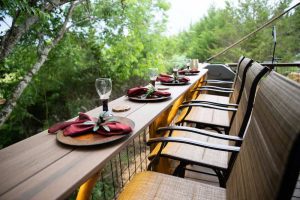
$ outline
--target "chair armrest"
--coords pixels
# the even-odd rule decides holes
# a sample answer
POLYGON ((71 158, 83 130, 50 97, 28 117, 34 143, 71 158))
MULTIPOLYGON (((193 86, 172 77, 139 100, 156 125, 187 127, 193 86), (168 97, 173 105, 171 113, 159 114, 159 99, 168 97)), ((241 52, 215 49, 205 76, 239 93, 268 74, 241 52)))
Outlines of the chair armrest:
POLYGON ((232 93, 234 92, 230 90, 224 90, 209 88, 197 88, 193 91, 211 91, 223 93, 229 93, 227 94, 232 93))
POLYGON ((220 84, 218 83, 223 84, 232 84, 235 82, 229 81, 215 80, 205 80, 201 82, 206 83, 215 83, 220 84))
POLYGON ((179 109, 185 108, 188 107, 199 107, 210 108, 220 110, 235 112, 237 111, 237 108, 230 108, 219 106, 212 105, 208 104, 200 103, 193 103, 189 104, 184 104, 180 106, 179 105, 179 109))
POLYGON ((207 136, 216 138, 221 139, 233 141, 237 141, 239 142, 243 141, 243 138, 237 136, 227 135, 211 132, 212 131, 203 130, 191 127, 179 126, 170 126, 168 127, 162 127, 156 130, 158 131, 155 132, 159 133, 165 131, 172 131, 176 130, 181 131, 185 131, 194 133, 207 136))
POLYGON ((196 103, 201 103, 213 105, 219 106, 230 107, 236 107, 237 109, 238 105, 239 104, 227 104, 215 102, 208 101, 198 100, 192 100, 184 102, 181 104, 196 103))
POLYGON ((200 147, 202 147, 216 150, 230 152, 237 153, 240 151, 240 147, 223 145, 215 144, 211 143, 203 142, 198 141, 185 138, 181 137, 161 137, 157 138, 152 138, 148 140, 147 145, 152 145, 150 144, 162 142, 164 144, 161 146, 165 146, 167 143, 172 142, 188 144, 200 147))
POLYGON ((209 86, 205 85, 198 88, 204 88, 215 89, 220 90, 233 91, 233 89, 231 88, 227 88, 215 86, 209 86))

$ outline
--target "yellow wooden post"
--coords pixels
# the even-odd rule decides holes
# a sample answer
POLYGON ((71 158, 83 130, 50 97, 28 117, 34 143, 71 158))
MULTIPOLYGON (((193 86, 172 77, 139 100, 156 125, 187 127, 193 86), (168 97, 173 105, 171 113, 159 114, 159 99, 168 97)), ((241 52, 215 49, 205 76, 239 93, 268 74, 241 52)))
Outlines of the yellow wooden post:
POLYGON ((99 172, 97 173, 87 180, 85 183, 80 186, 77 196, 76 200, 89 200, 93 189, 101 173, 102 172, 99 172))

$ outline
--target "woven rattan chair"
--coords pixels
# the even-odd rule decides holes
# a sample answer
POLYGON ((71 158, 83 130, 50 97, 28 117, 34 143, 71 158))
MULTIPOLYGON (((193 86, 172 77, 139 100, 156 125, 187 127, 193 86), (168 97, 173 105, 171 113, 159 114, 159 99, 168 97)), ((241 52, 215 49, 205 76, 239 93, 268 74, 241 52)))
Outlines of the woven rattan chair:
POLYGON ((243 56, 241 56, 238 61, 237 65, 236 72, 235 76, 234 81, 230 81, 218 80, 211 79, 203 80, 202 83, 208 84, 219 85, 217 84, 222 84, 222 85, 224 84, 233 86, 235 83, 239 72, 239 68, 241 63, 245 57, 243 56))
MULTIPOLYGON (((163 135, 166 137, 178 137, 201 142, 208 142, 223 145, 228 145, 232 140, 238 147, 242 142, 246 128, 250 118, 257 87, 259 81, 270 69, 255 62, 248 70, 244 89, 239 106, 237 110, 236 115, 230 128, 228 136, 223 134, 218 134, 212 131, 190 127, 180 126, 174 126, 159 128, 156 133, 167 132, 163 135)), ((228 167, 234 161, 229 159, 228 152, 211 150, 212 149, 194 148, 193 146, 179 143, 169 143, 168 145, 164 145, 162 150, 162 145, 158 144, 151 153, 149 157, 154 163, 155 157, 160 154, 165 157, 180 161, 180 163, 174 171, 174 175, 184 177, 185 170, 186 166, 191 164, 211 167, 215 172, 218 177, 221 186, 224 186, 228 171, 228 167)))
MULTIPOLYGON (((252 59, 246 58, 242 56, 239 60, 237 67, 237 72, 235 78, 233 82, 233 87, 231 88, 225 88, 213 86, 209 86, 205 85, 199 88, 195 89, 195 91, 201 92, 203 92, 198 95, 197 99, 189 101, 184 102, 184 104, 191 103, 202 103, 220 106, 231 107, 237 107, 238 103, 239 103, 244 86, 246 75, 246 73, 248 69, 251 65, 253 61, 252 59), (216 93, 220 93, 222 95, 204 94, 203 91, 212 91, 216 93), (224 94, 229 94, 229 98, 228 96, 224 96, 224 94)), ((221 81, 213 80, 217 83, 218 83, 229 82, 227 81, 221 81)))
POLYGON ((223 90, 225 90, 225 95, 231 93, 226 93, 226 91, 234 89, 234 85, 235 85, 239 74, 240 66, 245 57, 243 56, 241 56, 238 61, 237 66, 236 73, 233 81, 215 80, 210 79, 201 81, 202 85, 202 86, 197 89, 201 89, 199 88, 203 89, 205 91, 211 91, 217 93, 219 92, 224 96, 223 90), (222 87, 218 86, 221 85, 222 87))
MULTIPOLYGON (((135 176, 120 195, 119 199, 143 200, 148 199, 182 199, 186 200, 203 199, 290 199, 293 193, 298 178, 300 166, 300 161, 299 157, 300 153, 300 109, 296 109, 300 107, 300 85, 287 79, 280 75, 272 72, 261 84, 257 94, 256 101, 248 129, 241 148, 224 146, 205 143, 186 142, 198 146, 218 149, 224 151, 232 151, 232 156, 236 160, 234 165, 230 169, 230 174, 226 183, 226 189, 159 173, 153 172, 142 172, 135 176)), ((160 140, 156 139, 151 142, 160 140)))
MULTIPOLYGON (((211 99, 221 99, 228 102, 228 104, 224 104, 219 105, 215 104, 200 103, 196 101, 186 104, 181 105, 179 109, 183 109, 182 112, 178 118, 177 125, 183 125, 186 123, 191 123, 196 125, 196 128, 210 128, 220 133, 230 134, 229 133, 232 125, 236 114, 237 108, 239 105, 239 109, 247 108, 247 104, 251 105, 248 110, 251 110, 256 90, 256 87, 261 77, 268 71, 266 67, 262 67, 260 64, 256 63, 249 67, 247 65, 253 62, 249 59, 245 57, 241 64, 238 77, 235 86, 235 90, 229 98, 228 97, 205 95, 200 95, 198 99, 203 99, 199 101, 205 101, 206 96, 211 99), (244 95, 244 101, 240 104, 242 99, 242 95, 244 95), (260 71, 264 71, 261 74, 260 71)), ((239 112, 242 120, 245 114, 246 110, 242 110, 245 112, 239 112)))

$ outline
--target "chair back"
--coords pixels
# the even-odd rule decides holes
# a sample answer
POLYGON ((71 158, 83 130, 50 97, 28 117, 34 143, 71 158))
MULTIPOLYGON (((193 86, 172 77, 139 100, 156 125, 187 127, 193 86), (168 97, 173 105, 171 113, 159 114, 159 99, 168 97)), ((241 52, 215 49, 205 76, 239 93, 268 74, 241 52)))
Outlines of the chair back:
POLYGON ((241 59, 235 78, 233 88, 234 90, 232 94, 230 95, 229 100, 230 103, 234 103, 239 104, 242 93, 243 92, 246 75, 247 70, 248 70, 251 65, 253 61, 252 59, 246 58, 245 57, 241 59))
POLYGON ((245 57, 243 56, 241 56, 238 61, 236 71, 236 73, 233 81, 234 85, 236 81, 238 76, 237 77, 241 63, 245 57))
POLYGON ((251 67, 250 66, 246 73, 244 88, 242 92, 237 112, 235 113, 229 113, 232 115, 231 120, 231 124, 229 132, 229 135, 234 135, 238 136, 243 137, 246 128, 250 118, 253 106, 255 96, 258 84, 261 79, 269 70, 269 68, 263 66, 256 62, 254 62, 251 67))
POLYGON ((300 85, 280 75, 275 72, 271 72, 266 79, 261 82, 260 87, 257 93, 252 115, 245 137, 243 144, 232 169, 228 180, 226 184, 227 191, 227 199, 290 199, 293 193, 298 178, 300 166, 300 89, 300 85))

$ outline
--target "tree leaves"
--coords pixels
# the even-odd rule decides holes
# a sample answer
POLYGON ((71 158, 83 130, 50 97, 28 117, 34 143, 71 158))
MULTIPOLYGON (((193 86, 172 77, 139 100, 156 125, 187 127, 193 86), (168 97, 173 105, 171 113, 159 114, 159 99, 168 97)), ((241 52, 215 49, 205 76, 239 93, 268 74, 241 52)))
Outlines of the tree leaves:
MULTIPOLYGON (((224 9, 211 8, 207 15, 191 26, 189 30, 179 34, 177 38, 179 49, 183 55, 187 55, 187 57, 198 58, 203 61, 219 52, 243 37, 247 34, 255 30, 259 26, 279 12, 278 9, 282 11, 288 6, 289 0, 285 1, 278 1, 274 2, 266 0, 244 0, 246 1, 241 1, 236 5, 231 5, 227 3, 224 9)), ((259 32, 255 36, 250 38, 246 41, 221 56, 217 57, 213 62, 233 62, 242 55, 247 56, 259 61, 266 61, 271 59, 273 45, 271 33, 272 31, 270 26, 259 32)), ((277 45, 277 52, 284 61, 293 61, 296 57, 298 51, 294 48, 296 43, 292 41, 300 41, 299 32, 295 30, 300 30, 299 24, 296 16, 300 12, 298 8, 294 13, 290 13, 290 15, 286 15, 274 23, 278 28, 279 42, 277 45), (287 37, 285 33, 290 31, 295 32, 287 37)))
MULTIPOLYGON (((98 77, 112 77, 113 87, 112 99, 119 97, 130 87, 146 84, 148 78, 145 73, 149 67, 157 67, 162 72, 176 64, 183 65, 186 57, 199 58, 203 61, 227 46, 252 30, 263 21, 273 15, 274 11, 278 12, 287 6, 288 1, 270 7, 264 4, 265 0, 248 0, 249 4, 240 4, 236 6, 227 5, 224 9, 211 9, 206 16, 191 26, 189 30, 183 32, 176 36, 167 37, 162 34, 166 26, 166 11, 169 5, 165 0, 97 0, 89 2, 90 6, 84 3, 74 10, 74 16, 69 24, 71 27, 60 42, 52 51, 43 67, 22 95, 17 107, 10 119, 1 130, 1 142, 5 146, 41 131, 56 122, 66 120, 77 115, 78 111, 88 111, 99 105, 94 86, 94 80, 98 77)), ((32 6, 26 1, 20 0, 16 1, 4 0, 6 4, 0 14, 0 18, 7 14, 15 18, 19 7, 23 12, 17 23, 23 22, 27 15, 39 16, 39 22, 30 27, 27 33, 23 35, 12 53, 0 65, 0 98, 10 99, 11 92, 20 79, 27 73, 31 65, 36 62, 39 40, 44 41, 40 45, 47 45, 47 40, 54 38, 62 24, 65 13, 65 7, 60 5, 65 1, 61 1, 57 7, 44 11, 37 6, 32 6)), ((276 23, 278 34, 277 54, 285 61, 291 61, 296 57, 294 52, 299 52, 299 8, 276 23)), ((227 53, 213 61, 218 62, 235 62, 242 54, 258 60, 268 59, 271 54, 272 45, 270 37, 271 27, 227 53)), ((107 120, 113 123, 113 118, 107 120)))

